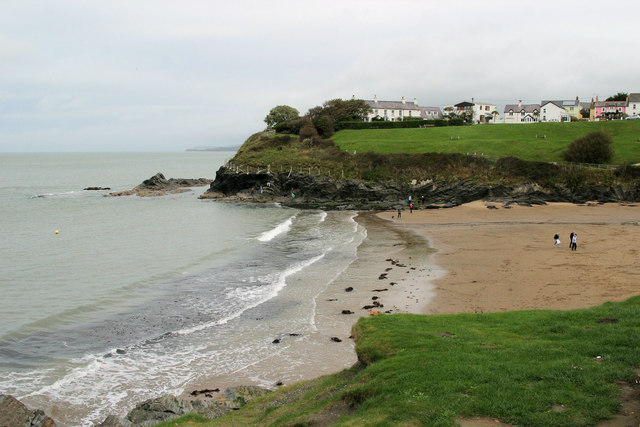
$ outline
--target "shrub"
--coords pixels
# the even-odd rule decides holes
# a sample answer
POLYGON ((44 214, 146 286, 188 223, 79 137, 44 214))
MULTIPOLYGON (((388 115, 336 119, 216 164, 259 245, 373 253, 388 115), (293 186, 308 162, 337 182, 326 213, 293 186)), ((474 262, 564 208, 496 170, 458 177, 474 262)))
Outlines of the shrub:
POLYGON ((299 134, 301 140, 310 139, 318 135, 315 127, 310 123, 308 123, 301 127, 299 134))
POLYGON ((274 128, 277 133, 287 134, 291 134, 298 135, 301 129, 304 125, 312 123, 308 117, 302 117, 285 121, 274 126, 274 128))
POLYGON ((623 179, 636 179, 640 178, 640 167, 629 165, 622 165, 615 169, 614 173, 615 177, 623 179))
POLYGON ((323 115, 316 120, 315 126, 317 130, 318 134, 325 138, 331 137, 334 133, 334 119, 327 115, 323 115))
POLYGON ((600 164, 598 163, 607 163, 613 157, 612 139, 609 135, 601 131, 595 131, 587 134, 582 137, 577 139, 570 143, 563 155, 565 160, 570 162, 600 164))

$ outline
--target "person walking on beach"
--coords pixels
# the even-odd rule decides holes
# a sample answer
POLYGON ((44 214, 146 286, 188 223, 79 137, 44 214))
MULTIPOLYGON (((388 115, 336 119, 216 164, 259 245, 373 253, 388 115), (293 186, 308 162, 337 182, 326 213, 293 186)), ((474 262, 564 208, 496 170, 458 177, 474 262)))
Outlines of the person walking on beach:
POLYGON ((560 241, 559 236, 560 235, 556 234, 554 236, 554 247, 560 247, 561 242, 560 241))
POLYGON ((411 214, 414 206, 412 203, 409 205, 410 211, 411 214))
POLYGON ((573 233, 571 244, 572 247, 570 248, 574 251, 578 250, 577 249, 577 234, 575 233, 573 233))
POLYGON ((572 231, 570 234, 569 242, 570 250, 574 249, 573 248, 573 238, 574 234, 572 231))
POLYGON ((399 220, 401 217, 401 209, 398 209, 397 212, 397 216, 399 220))

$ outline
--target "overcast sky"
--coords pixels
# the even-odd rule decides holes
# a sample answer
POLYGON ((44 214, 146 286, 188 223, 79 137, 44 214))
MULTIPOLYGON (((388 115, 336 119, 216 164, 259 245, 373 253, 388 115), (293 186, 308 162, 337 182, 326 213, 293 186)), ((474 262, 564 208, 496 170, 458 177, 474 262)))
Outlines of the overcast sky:
POLYGON ((182 151, 190 147, 239 145, 251 134, 264 128, 263 119, 273 106, 287 104, 303 112, 332 98, 351 98, 393 100, 417 98, 420 106, 443 106, 473 99, 502 105, 519 101, 535 103, 543 99, 579 99, 587 101, 598 94, 602 99, 618 92, 640 92, 640 1, 611 2, 546 0, 428 1, 326 0, 322 1, 110 0, 0 0, 0 151, 182 151))

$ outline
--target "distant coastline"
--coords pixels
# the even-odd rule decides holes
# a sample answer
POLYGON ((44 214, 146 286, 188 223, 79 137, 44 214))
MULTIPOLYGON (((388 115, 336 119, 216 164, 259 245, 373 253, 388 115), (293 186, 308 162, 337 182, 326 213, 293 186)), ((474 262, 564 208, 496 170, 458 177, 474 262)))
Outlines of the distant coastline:
POLYGON ((234 146, 212 147, 207 147, 205 146, 186 149, 187 152, 199 152, 203 151, 212 152, 236 152, 240 147, 240 145, 236 145, 234 146))

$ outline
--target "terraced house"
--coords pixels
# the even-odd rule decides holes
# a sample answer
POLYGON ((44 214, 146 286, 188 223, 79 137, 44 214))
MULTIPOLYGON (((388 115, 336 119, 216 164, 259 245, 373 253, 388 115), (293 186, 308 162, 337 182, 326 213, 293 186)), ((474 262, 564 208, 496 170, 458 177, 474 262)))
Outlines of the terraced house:
POLYGON ((405 118, 442 119, 442 110, 438 107, 420 107, 416 98, 411 101, 406 101, 403 96, 400 101, 380 101, 375 94, 373 100, 363 100, 371 107, 371 111, 365 119, 365 121, 385 120, 386 121, 401 121, 405 118))

